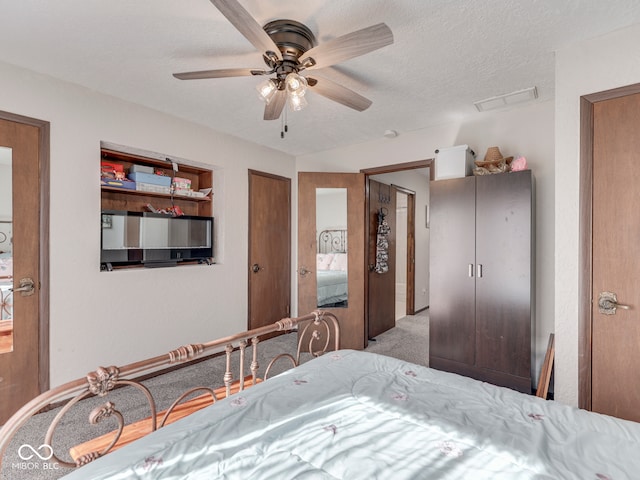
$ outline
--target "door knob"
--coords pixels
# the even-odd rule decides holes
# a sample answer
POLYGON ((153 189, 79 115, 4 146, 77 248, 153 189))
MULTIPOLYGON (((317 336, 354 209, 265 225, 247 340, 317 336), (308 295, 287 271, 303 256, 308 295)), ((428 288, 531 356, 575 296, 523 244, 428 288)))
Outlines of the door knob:
POLYGON ((29 278, 24 278, 20 280, 19 288, 10 288, 9 291, 14 292, 21 292, 21 296, 30 296, 34 294, 35 290, 35 285, 33 279, 29 278))
POLYGON ((630 310, 632 306, 617 303, 617 295, 612 292, 600 292, 598 301, 599 313, 607 315, 613 315, 616 313, 616 309, 621 309, 630 310))
POLYGON ((251 269, 253 272, 254 273, 258 273, 259 271, 264 269, 264 267, 262 267, 258 264, 256 263, 252 265, 251 269))
POLYGON ((301 266, 298 271, 301 276, 304 276, 308 274, 308 273, 312 273, 312 271, 308 270, 306 267, 302 266, 301 266))

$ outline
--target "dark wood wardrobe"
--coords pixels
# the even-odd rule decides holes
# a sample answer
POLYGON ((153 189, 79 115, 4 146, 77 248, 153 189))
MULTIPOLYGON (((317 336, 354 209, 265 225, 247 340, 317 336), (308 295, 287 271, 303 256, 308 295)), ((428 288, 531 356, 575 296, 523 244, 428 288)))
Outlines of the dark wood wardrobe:
POLYGON ((534 287, 533 179, 530 171, 508 173, 435 181, 430 184, 431 227, 430 235, 430 367, 457 373, 531 394, 534 287))

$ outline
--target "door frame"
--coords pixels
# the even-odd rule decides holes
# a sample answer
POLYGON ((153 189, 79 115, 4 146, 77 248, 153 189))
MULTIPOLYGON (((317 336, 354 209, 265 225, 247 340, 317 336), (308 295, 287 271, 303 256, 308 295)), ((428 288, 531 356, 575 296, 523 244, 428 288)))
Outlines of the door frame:
MULTIPOLYGON (((401 186, 390 184, 396 191, 407 196, 407 233, 406 270, 406 315, 415 315, 415 200, 416 192, 401 186)), ((396 259, 396 267, 397 265, 397 257, 396 259)))
MULTIPOLYGON (((385 165, 376 167, 361 169, 360 172, 365 174, 365 211, 368 212, 370 207, 369 202, 369 176, 409 170, 414 170, 424 168, 430 168, 430 181, 435 180, 434 164, 435 158, 429 159, 385 165)), ((369 288, 368 275, 365 275, 365 319, 368 319, 369 288)), ((415 297, 415 269, 414 267, 412 281, 414 296, 415 297)), ((368 321, 365 321, 365 339, 368 339, 368 321)), ((368 224, 366 221, 367 229, 365 236, 368 242, 369 237, 368 224)), ((365 259, 365 269, 368 268, 367 263, 369 259, 365 259)), ((414 307, 413 310, 415 315, 415 299, 414 297, 413 302, 414 307)))
POLYGON ((594 124, 593 119, 594 103, 640 93, 640 83, 631 85, 586 95, 580 97, 580 154, 579 211, 579 276, 578 299, 578 344, 579 348, 578 359, 578 407, 588 410, 592 410, 592 326, 593 322, 592 311, 592 281, 593 267, 592 263, 593 247, 592 241, 593 217, 593 132, 594 124))
POLYGON ((50 299, 49 282, 49 254, 50 168, 50 123, 45 121, 0 110, 0 119, 32 126, 38 129, 39 183, 39 201, 40 205, 39 220, 40 237, 39 242, 39 274, 37 291, 39 298, 39 339, 37 368, 38 372, 38 383, 40 392, 48 391, 50 384, 49 335, 50 299))

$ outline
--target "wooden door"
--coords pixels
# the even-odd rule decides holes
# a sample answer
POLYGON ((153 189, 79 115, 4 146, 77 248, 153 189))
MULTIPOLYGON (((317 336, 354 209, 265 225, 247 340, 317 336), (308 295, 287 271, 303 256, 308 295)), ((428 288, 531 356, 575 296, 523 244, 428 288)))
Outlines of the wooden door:
POLYGON ((248 311, 248 328, 252 329, 267 325, 290 315, 291 279, 291 185, 290 179, 266 173, 249 170, 249 224, 248 291, 249 300, 248 311))
POLYGON ((365 345, 364 297, 365 269, 365 174, 300 172, 298 178, 298 308, 300 316, 318 309, 318 246, 316 189, 346 189, 347 197, 346 215, 347 239, 347 280, 348 296, 342 307, 323 308, 336 315, 340 323, 341 331, 341 348, 363 349, 365 345))
POLYGON ((475 187, 475 177, 435 181, 430 184, 430 293, 430 366, 442 369, 460 372, 465 366, 473 366, 475 362, 475 187))
POLYGON ((396 262, 396 189, 390 185, 369 179, 368 198, 368 271, 367 320, 367 338, 372 339, 395 326, 396 278, 395 279, 396 262), (386 250, 388 258, 386 267, 378 260, 378 255, 384 255, 384 251, 379 251, 379 243, 384 241, 386 236, 387 246, 386 250), (379 239, 378 228, 383 215, 388 229, 387 235, 379 239))
POLYGON ((11 239, 10 248, 1 248, 5 252, 0 255, 0 287, 2 291, 2 324, 11 327, 9 336, 5 328, 2 353, 0 353, 0 425, 25 403, 48 388, 48 270, 47 241, 48 205, 48 123, 0 112, 0 145, 4 153, 3 158, 9 161, 11 174, 1 178, 3 192, 11 189, 12 195, 2 201, 12 206, 3 209, 3 233, 11 239), (22 287, 26 287, 24 291, 12 291, 22 287), (29 282, 34 286, 27 291, 29 282), (10 229, 10 235, 6 234, 6 228, 10 229))
POLYGON ((592 349, 591 353, 592 383, 591 399, 592 410, 635 421, 640 421, 640 289, 640 257, 638 253, 640 234, 640 216, 637 209, 640 204, 640 172, 638 166, 640 111, 640 93, 598 102, 593 105, 593 152, 592 297, 592 349), (616 308, 613 314, 601 313, 599 305, 600 295, 605 292, 615 293, 618 304, 629 305, 630 309, 616 308))
POLYGON ((532 290, 532 183, 531 170, 507 174, 482 176, 476 177, 476 367, 506 374, 502 379, 495 379, 497 383, 527 392, 531 392, 531 354, 532 290))

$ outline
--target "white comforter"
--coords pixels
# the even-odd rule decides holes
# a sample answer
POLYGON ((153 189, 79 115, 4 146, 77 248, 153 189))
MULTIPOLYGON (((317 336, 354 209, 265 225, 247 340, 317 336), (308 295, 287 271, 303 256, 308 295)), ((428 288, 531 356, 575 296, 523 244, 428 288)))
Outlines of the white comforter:
POLYGON ((580 410, 469 379, 374 354, 344 350, 325 355, 200 411, 74 472, 68 479, 278 479, 491 479, 546 479, 615 480, 640 478, 640 425, 580 410))
POLYGON ((319 270, 317 273, 317 283, 318 307, 330 304, 341 302, 347 300, 348 285, 347 278, 347 271, 319 270))

